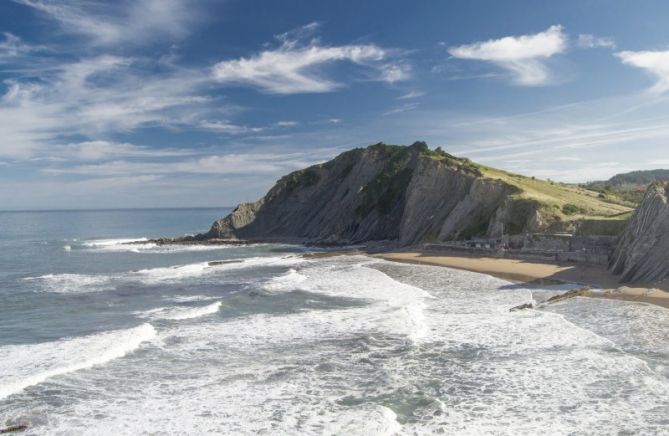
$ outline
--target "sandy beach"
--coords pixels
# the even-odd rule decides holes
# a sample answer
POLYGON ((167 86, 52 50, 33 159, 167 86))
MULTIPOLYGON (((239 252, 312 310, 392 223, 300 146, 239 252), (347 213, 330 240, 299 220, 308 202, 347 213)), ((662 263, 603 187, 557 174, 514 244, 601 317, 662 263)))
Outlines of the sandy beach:
POLYGON ((378 253, 372 255, 390 261, 440 266, 482 273, 491 275, 515 282, 526 282, 538 285, 556 283, 573 283, 603 290, 603 292, 592 293, 592 297, 633 301, 653 304, 669 308, 669 293, 666 285, 650 284, 620 284, 617 277, 611 274, 602 266, 578 264, 564 264, 548 263, 516 259, 483 257, 477 256, 465 256, 460 253, 436 252, 419 250, 378 253))

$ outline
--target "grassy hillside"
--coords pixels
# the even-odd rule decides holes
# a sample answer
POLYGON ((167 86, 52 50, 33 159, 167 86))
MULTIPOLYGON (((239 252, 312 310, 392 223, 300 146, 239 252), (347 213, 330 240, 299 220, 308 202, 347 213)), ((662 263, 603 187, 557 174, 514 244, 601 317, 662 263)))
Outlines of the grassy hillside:
POLYGON ((665 169, 656 169, 658 170, 637 171, 615 175, 610 180, 593 182, 583 185, 588 189, 596 191, 604 198, 608 201, 615 202, 634 207, 638 205, 642 200, 648 185, 655 182, 662 182, 669 181, 669 170, 665 169))
MULTIPOLYGON (((464 158, 457 158, 439 149, 433 150, 425 149, 422 154, 434 159, 447 161, 451 165, 489 179, 502 181, 517 188, 516 198, 537 203, 543 215, 566 223, 576 221, 587 221, 590 228, 598 228, 596 221, 628 221, 633 211, 634 203, 625 201, 619 197, 603 195, 602 192, 582 186, 565 184, 528 177, 481 165, 464 158)), ((601 227, 612 227, 603 225, 601 227)))
POLYGON ((559 216, 567 220, 585 218, 614 219, 624 219, 633 209, 623 205, 608 202, 601 198, 598 192, 581 187, 527 177, 484 166, 480 166, 483 176, 492 179, 499 179, 517 187, 520 192, 516 195, 521 198, 536 200, 559 216))

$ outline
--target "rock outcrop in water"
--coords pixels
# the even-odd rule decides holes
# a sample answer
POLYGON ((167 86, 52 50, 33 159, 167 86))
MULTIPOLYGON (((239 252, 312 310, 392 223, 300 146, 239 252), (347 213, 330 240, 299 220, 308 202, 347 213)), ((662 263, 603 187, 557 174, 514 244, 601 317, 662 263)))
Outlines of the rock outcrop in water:
POLYGON ((287 240, 325 244, 348 244, 369 241, 389 240, 402 246, 425 242, 434 242, 475 237, 498 237, 504 229, 507 233, 535 232, 551 224, 540 212, 538 202, 516 195, 520 190, 511 183, 483 176, 479 166, 466 159, 457 158, 439 150, 430 150, 424 142, 417 142, 407 147, 378 144, 345 152, 329 162, 291 173, 283 178, 259 201, 241 204, 229 215, 215 222, 204 238, 229 238, 263 240, 287 240))
POLYGON ((658 183, 650 186, 647 191, 641 204, 632 217, 626 229, 622 235, 614 252, 610 266, 612 272, 621 275, 621 282, 652 282, 669 278, 669 261, 667 257, 669 253, 669 183, 658 183))

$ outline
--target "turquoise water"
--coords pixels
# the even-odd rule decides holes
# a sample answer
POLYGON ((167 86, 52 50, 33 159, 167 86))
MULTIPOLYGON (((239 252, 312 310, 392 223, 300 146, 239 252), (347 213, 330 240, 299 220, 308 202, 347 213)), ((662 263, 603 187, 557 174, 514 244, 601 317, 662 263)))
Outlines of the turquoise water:
POLYGON ((202 232, 226 209, 0 213, 0 426, 27 423, 27 434, 269 434, 647 434, 666 434, 669 423, 669 310, 642 304, 578 298, 535 311, 509 312, 509 308, 558 291, 531 289, 483 275, 435 267, 395 264, 364 256, 304 257, 305 247, 271 244, 219 247, 154 246, 143 239, 202 232))

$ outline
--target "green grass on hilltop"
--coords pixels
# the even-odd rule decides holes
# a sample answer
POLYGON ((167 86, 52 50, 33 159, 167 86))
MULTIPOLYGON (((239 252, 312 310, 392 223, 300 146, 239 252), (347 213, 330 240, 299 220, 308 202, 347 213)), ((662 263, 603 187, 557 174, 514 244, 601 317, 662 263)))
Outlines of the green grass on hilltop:
POLYGON ((397 161, 399 156, 405 157, 412 150, 418 150, 422 156, 444 162, 450 166, 487 179, 500 180, 518 189, 517 193, 512 195, 517 199, 526 201, 530 204, 539 204, 542 211, 545 215, 555 217, 564 222, 588 220, 614 220, 623 221, 629 218, 633 210, 629 205, 601 195, 601 193, 583 186, 569 185, 515 174, 478 164, 466 158, 460 158, 447 153, 440 148, 432 150, 423 142, 419 141, 408 147, 380 143, 369 147, 391 156, 397 161))
POLYGON ((633 209, 626 206, 605 201, 600 197, 598 192, 581 187, 528 177, 510 173, 493 168, 480 165, 478 166, 484 177, 502 181, 518 188, 519 192, 515 196, 521 199, 535 200, 542 205, 542 209, 566 221, 589 219, 624 220, 628 219, 633 209))

